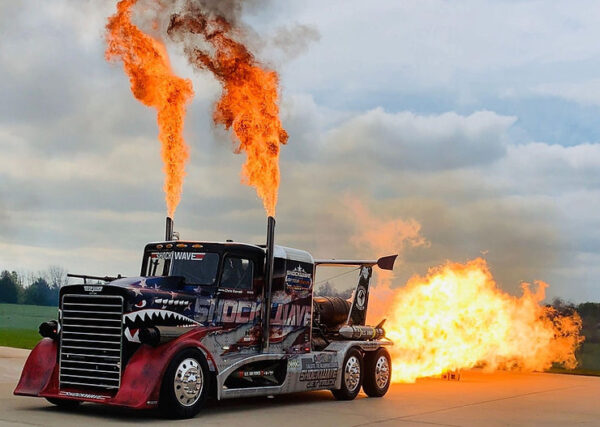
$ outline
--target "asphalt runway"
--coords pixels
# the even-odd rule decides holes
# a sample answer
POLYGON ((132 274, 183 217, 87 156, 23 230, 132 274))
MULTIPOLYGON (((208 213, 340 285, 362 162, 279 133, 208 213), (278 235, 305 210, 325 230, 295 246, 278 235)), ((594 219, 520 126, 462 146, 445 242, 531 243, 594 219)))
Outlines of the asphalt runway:
POLYGON ((434 425, 438 426, 555 425, 585 425, 600 426, 600 377, 592 377, 535 373, 527 374, 505 373, 485 374, 476 370, 464 372, 460 381, 448 381, 440 379, 423 379, 414 384, 394 384, 386 396, 380 399, 368 398, 361 393, 356 400, 348 402, 336 402, 329 392, 309 392, 271 398, 257 398, 216 402, 207 408, 193 420, 170 421, 160 418, 156 413, 135 411, 90 404, 85 404, 73 411, 62 410, 39 398, 18 397, 11 394, 29 351, 0 347, 0 426, 32 426, 131 425, 135 424, 156 425, 261 426, 311 426, 411 426, 434 425))

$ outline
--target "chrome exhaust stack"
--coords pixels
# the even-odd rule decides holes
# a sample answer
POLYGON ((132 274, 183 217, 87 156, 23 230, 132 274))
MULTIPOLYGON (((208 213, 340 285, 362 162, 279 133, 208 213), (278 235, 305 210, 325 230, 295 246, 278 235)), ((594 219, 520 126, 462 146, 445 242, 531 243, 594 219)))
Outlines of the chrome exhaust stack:
POLYGON ((274 235, 276 222, 274 217, 268 216, 267 233, 265 266, 265 287, 263 309, 264 316, 263 319, 263 352, 267 353, 269 350, 270 322, 271 314, 271 297, 274 260, 274 235))
POLYGON ((172 241, 174 238, 174 233, 173 226, 174 228, 174 223, 172 218, 167 216, 166 219, 166 225, 165 240, 168 241, 172 241))

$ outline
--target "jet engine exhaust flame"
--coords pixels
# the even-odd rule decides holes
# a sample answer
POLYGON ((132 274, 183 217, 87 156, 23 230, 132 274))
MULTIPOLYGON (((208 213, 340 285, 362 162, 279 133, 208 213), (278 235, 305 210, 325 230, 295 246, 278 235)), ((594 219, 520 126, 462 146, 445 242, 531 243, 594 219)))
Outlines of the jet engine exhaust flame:
POLYGON ((521 297, 509 295, 497 287, 485 260, 479 258, 463 264, 450 262, 430 270, 425 277, 415 276, 409 280, 405 288, 393 289, 393 299, 388 309, 386 327, 387 336, 397 344, 392 348, 393 366, 393 380, 397 382, 412 382, 420 377, 434 376, 449 371, 481 365, 488 370, 505 369, 529 371, 549 369, 553 363, 563 364, 567 369, 576 367, 575 351, 584 339, 580 336, 581 320, 577 313, 562 315, 553 308, 542 305, 547 284, 543 282, 536 282, 537 289, 533 291, 530 284, 523 283, 521 297))
MULTIPOLYGON (((414 382, 417 378, 440 375, 448 371, 483 366, 488 370, 507 369, 530 371, 547 369, 555 362, 570 368, 576 367, 575 352, 583 340, 580 332, 582 324, 578 313, 562 313, 543 304, 547 284, 538 280, 533 288, 529 283, 522 283, 522 296, 512 296, 498 287, 484 259, 478 258, 463 264, 449 261, 430 270, 424 277, 414 276, 402 287, 392 287, 393 273, 376 269, 376 284, 369 293, 368 322, 374 324, 384 318, 386 334, 396 344, 389 349, 393 362, 393 382, 414 382)), ((428 242, 420 235, 420 225, 414 220, 388 220, 377 218, 357 201, 351 201, 357 230, 352 240, 360 248, 369 248, 369 253, 387 253, 398 251, 401 257, 407 247, 428 247, 428 242)))

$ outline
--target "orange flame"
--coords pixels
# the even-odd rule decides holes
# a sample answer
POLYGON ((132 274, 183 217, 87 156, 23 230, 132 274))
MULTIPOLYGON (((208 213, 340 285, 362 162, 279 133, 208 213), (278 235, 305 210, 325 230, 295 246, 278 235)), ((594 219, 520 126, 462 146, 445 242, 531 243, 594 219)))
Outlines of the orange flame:
POLYGON ((473 367, 482 363, 488 371, 498 369, 543 370, 549 368, 553 362, 561 363, 568 368, 576 367, 575 351, 583 339, 580 335, 581 320, 577 314, 559 315, 553 308, 541 306, 547 284, 537 281, 537 292, 532 292, 528 283, 522 284, 523 293, 522 297, 514 297, 498 289, 484 259, 479 258, 463 264, 449 262, 444 265, 430 270, 426 277, 415 276, 409 280, 406 287, 395 291, 391 308, 388 312, 387 336, 395 342, 392 352, 394 381, 411 382, 420 377, 439 375, 447 371, 473 367))
POLYGON ((242 149, 246 154, 246 161, 242 169, 243 183, 255 187, 258 196, 262 199, 267 215, 274 216, 277 202, 280 178, 279 163, 280 144, 286 144, 288 136, 282 126, 279 117, 278 76, 276 72, 261 67, 246 47, 231 37, 232 27, 224 17, 209 19, 201 11, 195 10, 183 15, 172 16, 168 32, 172 35, 184 33, 201 34, 214 49, 213 55, 196 47, 187 53, 191 63, 197 68, 210 70, 223 86, 223 95, 216 105, 213 117, 215 123, 224 125, 226 129, 232 129, 239 142, 238 152, 242 149))
POLYGON ((109 18, 107 26, 107 42, 106 57, 108 61, 118 58, 123 62, 124 69, 130 79, 132 94, 143 104, 156 109, 159 129, 159 139, 161 143, 161 155, 164 165, 165 180, 164 187, 168 215, 172 218, 180 201, 188 153, 188 149, 182 134, 187 103, 194 94, 191 81, 177 76, 173 73, 165 46, 159 41, 144 33, 131 22, 131 8, 138 0, 121 0, 117 6, 117 12, 109 18))
MULTIPOLYGON (((434 376, 449 371, 483 365, 489 370, 501 369, 540 370, 549 368, 555 361, 571 369, 576 366, 575 351, 584 339, 580 336, 581 320, 577 313, 563 314, 542 305, 547 283, 536 282, 537 290, 533 293, 529 284, 522 283, 523 294, 519 297, 511 296, 498 288, 484 259, 479 258, 463 264, 448 262, 441 266, 431 269, 425 277, 413 276, 403 288, 391 288, 392 274, 377 269, 377 285, 371 290, 368 308, 370 325, 387 318, 385 328, 388 336, 395 344, 390 350, 393 361, 393 382, 412 382, 421 377, 434 376)), ((414 220, 382 221, 372 217, 360 203, 352 202, 355 218, 361 231, 354 236, 353 241, 359 246, 368 247, 378 255, 386 255, 398 250, 401 254, 406 245, 420 246, 429 244, 420 235, 420 225, 414 220)))
MULTIPOLYGON (((381 219, 373 217, 367 208, 358 200, 347 196, 345 200, 346 211, 352 214, 352 223, 356 225, 359 231, 352 236, 351 241, 357 248, 372 248, 373 253, 365 253, 366 256, 379 256, 400 254, 396 266, 402 261, 402 256, 407 247, 429 247, 431 243, 421 235, 421 225, 415 219, 381 219)), ((393 272, 388 270, 374 269, 377 280, 377 292, 370 292, 367 319, 372 324, 378 323, 381 319, 386 317, 393 300, 394 291, 391 287, 393 272)))

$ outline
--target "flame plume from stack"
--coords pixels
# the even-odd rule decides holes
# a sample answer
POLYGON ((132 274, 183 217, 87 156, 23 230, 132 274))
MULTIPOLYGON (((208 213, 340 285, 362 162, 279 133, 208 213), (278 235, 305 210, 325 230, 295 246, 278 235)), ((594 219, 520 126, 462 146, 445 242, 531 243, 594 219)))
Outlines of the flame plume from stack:
MULTIPOLYGON (((246 161, 242 168, 243 182, 254 187, 262 201, 268 216, 274 216, 277 201, 280 176, 279 165, 279 155, 280 145, 286 143, 288 136, 281 124, 279 116, 278 76, 276 72, 262 67, 243 43, 234 40, 234 33, 240 29, 231 24, 237 22, 233 17, 227 18, 218 10, 210 10, 205 2, 194 3, 188 2, 186 9, 183 13, 171 15, 168 33, 173 39, 186 40, 190 34, 201 35, 207 44, 207 48, 201 48, 196 45, 187 45, 185 50, 190 62, 195 68, 210 70, 223 86, 223 93, 216 105, 213 117, 215 123, 222 124, 227 130, 232 129, 239 142, 238 151, 246 152, 246 161)), ((240 2, 232 2, 239 7, 240 2)))
POLYGON ((165 180, 164 187, 168 216, 173 217, 177 206, 180 200, 188 155, 188 149, 182 134, 187 102, 192 98, 194 93, 190 80, 176 76, 172 70, 164 44, 143 32, 131 22, 131 9, 138 0, 121 0, 117 6, 117 12, 108 19, 106 39, 107 43, 106 56, 107 60, 120 59, 130 80, 132 93, 143 104, 156 109, 159 132, 158 136, 162 146, 161 155, 164 164, 165 180))

